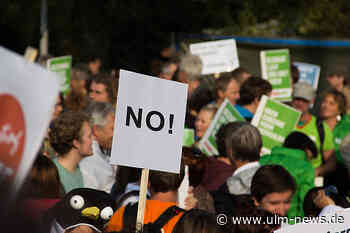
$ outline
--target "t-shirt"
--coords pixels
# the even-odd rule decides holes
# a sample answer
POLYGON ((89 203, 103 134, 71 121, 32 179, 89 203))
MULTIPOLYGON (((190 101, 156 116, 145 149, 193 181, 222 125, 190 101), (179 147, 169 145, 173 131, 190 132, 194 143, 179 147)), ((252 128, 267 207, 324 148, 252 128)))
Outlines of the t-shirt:
MULTIPOLYGON (((302 127, 298 126, 296 126, 296 131, 302 132, 303 133, 310 137, 315 143, 318 151, 318 154, 316 158, 311 160, 311 161, 313 168, 316 168, 322 165, 322 157, 320 149, 320 145, 321 145, 319 136, 316 124, 316 119, 313 115, 311 119, 311 120, 303 126, 302 127)), ((335 148, 333 140, 333 133, 325 122, 323 122, 324 131, 325 133, 323 147, 323 151, 327 151, 335 149, 335 148)))
POLYGON ((74 189, 79 188, 83 188, 84 186, 82 174, 78 165, 77 169, 72 173, 65 168, 59 163, 57 158, 56 157, 53 161, 57 167, 60 179, 65 191, 65 193, 67 193, 74 189))
POLYGON ((340 144, 341 146, 342 141, 350 132, 350 116, 348 115, 344 115, 340 121, 338 122, 333 131, 334 142, 336 151, 336 157, 338 162, 342 164, 344 164, 344 161, 339 150, 340 144))
MULTIPOLYGON (((151 223, 152 223, 157 220, 158 217, 167 209, 172 206, 176 205, 176 203, 170 202, 164 202, 157 200, 146 200, 145 212, 144 217, 144 224, 151 223)), ((106 230, 108 232, 117 231, 121 231, 123 228, 123 217, 125 209, 125 205, 116 211, 109 222, 107 227, 106 230)), ((163 226, 162 231, 164 233, 172 233, 172 231, 174 227, 183 214, 183 212, 181 212, 168 221, 168 223, 163 226)))

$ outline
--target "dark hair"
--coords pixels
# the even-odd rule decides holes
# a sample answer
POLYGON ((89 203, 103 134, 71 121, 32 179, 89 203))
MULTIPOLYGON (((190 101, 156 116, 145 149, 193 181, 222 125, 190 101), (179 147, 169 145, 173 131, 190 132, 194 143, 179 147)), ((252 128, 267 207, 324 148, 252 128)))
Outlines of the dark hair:
POLYGON ((149 174, 149 181, 151 189, 154 193, 158 193, 161 192, 163 193, 171 191, 177 191, 181 184, 185 174, 183 161, 181 163, 180 170, 180 174, 165 172, 151 170, 149 174))
POLYGON ((223 227, 218 224, 217 225, 216 217, 215 215, 202 210, 196 209, 191 209, 185 213, 177 223, 174 228, 172 232, 175 233, 224 233, 228 231, 229 230, 223 227))
POLYGON ((291 66, 291 75, 293 84, 297 83, 299 80, 299 71, 298 67, 293 64, 291 66))
POLYGON ((325 98, 330 95, 334 97, 334 99, 338 105, 339 110, 342 116, 343 115, 347 112, 346 111, 347 103, 345 95, 341 92, 340 92, 335 89, 331 89, 323 92, 322 96, 322 100, 323 102, 325 98))
POLYGON ((134 183, 139 181, 141 176, 141 168, 137 168, 124 166, 118 166, 118 169, 116 175, 116 180, 115 185, 113 188, 113 196, 117 197, 116 198, 116 199, 122 194, 125 192, 125 189, 128 183, 134 183))
POLYGON ((119 78, 119 76, 112 76, 111 74, 103 73, 98 73, 92 80, 90 86, 90 88, 93 82, 97 84, 103 84, 108 95, 108 97, 113 106, 114 105, 115 105, 117 98, 117 93, 119 78))
POLYGON ((239 85, 239 82, 233 77, 231 73, 223 73, 219 78, 215 80, 216 88, 216 93, 218 98, 218 92, 220 91, 225 92, 227 88, 227 87, 232 80, 235 80, 239 85))
MULTIPOLYGON (((315 187, 311 189, 310 189, 306 195, 305 196, 303 204, 303 208, 305 216, 310 217, 315 217, 319 215, 322 210, 322 209, 316 206, 313 200, 314 200, 317 194, 320 190, 325 189, 322 187, 315 187)), ((329 193, 328 195, 335 203, 335 204, 344 208, 349 208, 350 204, 347 200, 347 199, 340 195, 336 193, 329 193)))
POLYGON ((286 169, 279 165, 267 165, 260 167, 254 175, 252 179, 251 188, 251 194, 255 199, 255 200, 259 202, 267 195, 275 192, 279 193, 288 191, 292 191, 293 194, 296 190, 296 183, 294 179, 286 169))
POLYGON ((227 123, 220 127, 216 134, 216 141, 217 147, 219 154, 219 156, 224 157, 228 157, 227 154, 228 154, 226 148, 226 139, 231 131, 232 131, 234 126, 231 125, 233 124, 227 123))
POLYGON ((246 68, 242 67, 239 67, 237 68, 231 72, 231 74, 241 85, 244 81, 243 78, 243 74, 246 73, 250 74, 248 70, 246 68))
POLYGON ((73 147, 73 140, 80 140, 81 136, 81 131, 84 122, 89 122, 89 117, 81 112, 66 111, 61 114, 58 118, 53 121, 51 129, 49 132, 49 139, 52 146, 57 153, 61 156, 67 154, 73 147))
POLYGON ((21 196, 31 198, 59 198, 63 197, 64 192, 63 187, 60 181, 59 174, 56 165, 47 157, 41 154, 39 154, 35 160, 27 178, 25 181, 23 186, 21 190, 21 196))
POLYGON ((260 157, 260 151, 262 147, 262 140, 261 135, 258 129, 254 126, 247 122, 231 122, 224 127, 229 127, 225 140, 226 150, 229 158, 232 164, 235 164, 234 160, 247 161, 258 161, 260 157))
POLYGON ((262 96, 262 95, 266 95, 270 93, 272 91, 272 87, 270 83, 266 80, 263 79, 259 77, 252 77, 248 79, 242 84, 242 85, 240 89, 240 99, 238 100, 238 104, 243 106, 251 104, 256 99, 260 100, 262 96))
POLYGON ((318 152, 317 148, 314 142, 305 134, 300 132, 294 131, 287 136, 287 137, 284 142, 283 147, 289 148, 302 150, 304 151, 307 149, 311 151, 314 159, 315 157, 316 159, 318 152))

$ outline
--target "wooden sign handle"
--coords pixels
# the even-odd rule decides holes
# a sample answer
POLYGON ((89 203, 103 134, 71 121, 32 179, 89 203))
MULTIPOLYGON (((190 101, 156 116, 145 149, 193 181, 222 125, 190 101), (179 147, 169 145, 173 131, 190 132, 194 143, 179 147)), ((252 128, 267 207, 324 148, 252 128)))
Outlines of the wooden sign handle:
POLYGON ((149 173, 149 169, 143 167, 142 172, 140 185, 139 198, 138 205, 138 209, 136 223, 136 232, 140 232, 142 230, 144 222, 144 217, 145 207, 147 196, 147 190, 149 173))

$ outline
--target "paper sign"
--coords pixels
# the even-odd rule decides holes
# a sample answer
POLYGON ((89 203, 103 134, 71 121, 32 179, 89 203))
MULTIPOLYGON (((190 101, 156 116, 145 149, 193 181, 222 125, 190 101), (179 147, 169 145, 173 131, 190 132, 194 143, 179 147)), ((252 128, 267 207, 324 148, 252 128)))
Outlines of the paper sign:
POLYGON ((25 51, 24 58, 26 60, 33 63, 35 60, 38 53, 38 50, 34 48, 30 47, 27 47, 25 51))
POLYGON ((194 129, 185 129, 184 132, 183 146, 190 147, 195 143, 195 134, 194 129))
MULTIPOLYGON (((305 217, 301 218, 296 217, 295 222, 298 224, 290 225, 283 227, 283 226, 278 230, 273 232, 278 233, 301 233, 310 232, 333 233, 350 233, 350 209, 344 209, 346 210, 336 212, 328 216, 309 217, 305 217)), ((275 221, 271 221, 271 224, 276 224, 275 221)))
POLYGON ((297 62, 293 62, 294 65, 297 66, 297 67, 299 71, 299 81, 297 82, 305 82, 313 86, 313 87, 316 91, 318 87, 319 78, 320 74, 320 66, 306 63, 297 62))
POLYGON ((187 97, 187 85, 177 82, 140 74, 123 70, 121 70, 119 84, 117 105, 116 109, 115 132, 113 139, 111 162, 113 164, 170 172, 179 173, 184 133, 184 127, 187 97))
POLYGON ((21 56, 1 47, 0 48, 0 108, 2 112, 0 116, 0 175, 2 179, 13 179, 15 191, 19 189, 27 174, 32 164, 41 144, 52 116, 59 90, 59 83, 57 75, 48 71, 37 65, 29 63, 21 56))
POLYGON ((236 41, 233 39, 228 39, 226 40, 213 41, 207 42, 196 43, 190 45, 190 49, 191 53, 200 57, 203 63, 203 67, 202 72, 203 75, 224 72, 229 72, 239 67, 238 53, 237 52, 236 41))
POLYGON ((210 124, 205 134, 202 138, 199 143, 199 148, 204 154, 209 155, 219 155, 219 153, 217 149, 216 138, 216 134, 218 130, 219 130, 221 126, 227 123, 237 121, 245 121, 245 120, 226 98, 218 110, 210 124))
POLYGON ((281 101, 290 101, 292 92, 291 81, 290 62, 289 53, 289 49, 283 49, 281 50, 268 50, 260 52, 260 59, 261 65, 262 77, 270 82, 273 88, 271 96, 274 99, 281 101))
POLYGON ((65 94, 67 94, 70 89, 70 77, 72 65, 72 56, 65 56, 61 57, 58 57, 50 59, 47 62, 47 67, 49 70, 54 72, 58 74, 61 78, 61 91, 65 94))
POLYGON ((186 197, 188 197, 189 185, 189 168, 187 164, 185 167, 185 175, 183 180, 178 190, 178 205, 179 207, 184 209, 186 208, 185 203, 186 197))
POLYGON ((270 153, 273 147, 282 145, 286 137, 294 130, 296 125, 299 120, 301 113, 293 108, 277 101, 271 99, 266 96, 262 96, 262 97, 257 110, 252 120, 251 124, 258 128, 262 136, 263 141, 263 145, 262 154, 270 153))

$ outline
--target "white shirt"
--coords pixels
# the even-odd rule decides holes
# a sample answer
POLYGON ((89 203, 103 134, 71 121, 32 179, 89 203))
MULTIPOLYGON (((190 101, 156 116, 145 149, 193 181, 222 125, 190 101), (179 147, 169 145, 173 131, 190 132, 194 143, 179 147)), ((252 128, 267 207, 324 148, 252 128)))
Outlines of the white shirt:
POLYGON ((93 141, 92 148, 93 146, 93 155, 85 158, 80 162, 80 169, 82 173, 83 177, 84 187, 89 188, 97 189, 110 193, 112 187, 115 182, 116 172, 118 167, 109 163, 110 157, 102 153, 97 141, 93 141))
POLYGON ((233 172, 233 176, 234 176, 243 171, 247 169, 250 169, 251 168, 260 166, 259 162, 257 161, 253 162, 250 162, 236 169, 234 173, 233 172))

